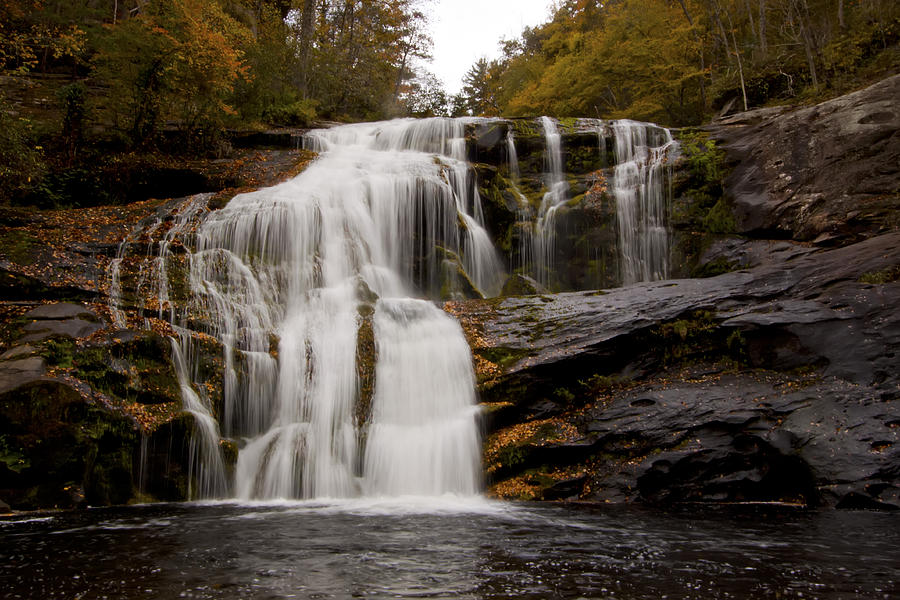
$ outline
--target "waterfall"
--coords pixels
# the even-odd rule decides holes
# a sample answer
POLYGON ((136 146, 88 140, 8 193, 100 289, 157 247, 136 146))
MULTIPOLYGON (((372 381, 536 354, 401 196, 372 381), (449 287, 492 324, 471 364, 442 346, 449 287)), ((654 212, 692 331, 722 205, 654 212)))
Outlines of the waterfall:
MULTIPOLYGON (((186 200, 160 241, 152 272, 158 311, 178 332, 171 345, 185 409, 193 415, 195 432, 190 451, 194 497, 287 498, 461 494, 477 494, 480 480, 480 447, 477 430, 472 358, 460 325, 424 298, 437 298, 448 292, 447 274, 468 279, 484 296, 498 293, 505 274, 499 254, 490 241, 474 174, 465 159, 465 121, 439 118, 350 125, 311 132, 304 143, 321 155, 298 177, 277 186, 235 196, 222 210, 207 210, 208 196, 186 200), (219 406, 206 396, 198 377, 196 335, 213 337, 222 348, 223 398, 219 406), (224 435, 238 442, 239 452, 233 481, 228 483, 219 437, 224 435), (170 290, 171 266, 180 260, 188 288, 179 307, 170 290), (360 379, 363 361, 373 362, 374 390, 367 398, 360 379), (359 349, 366 330, 374 336, 374 356, 361 356, 359 349), (176 256, 171 249, 178 238, 185 250, 176 256)), ((112 308, 118 309, 124 246, 111 268, 112 308)))
POLYGON ((426 300, 404 299, 379 299, 375 312, 374 331, 378 346, 378 358, 372 416, 365 455, 364 477, 371 494, 391 496, 422 493, 437 495, 448 493, 474 494, 478 491, 479 455, 477 431, 473 428, 475 395, 475 381, 467 342, 459 333, 459 324, 426 300))
POLYGON ((611 124, 615 135, 614 148, 616 163, 614 171, 612 191, 616 201, 619 247, 623 285, 644 281, 653 281, 667 278, 669 269, 668 203, 670 194, 671 157, 677 150, 677 144, 667 129, 651 124, 619 119, 611 124))
POLYGON ((506 142, 508 171, 513 192, 516 196, 517 203, 516 220, 519 235, 518 254, 517 252, 518 261, 511 266, 524 270, 528 267, 529 261, 533 256, 534 240, 532 223, 534 218, 533 211, 527 199, 521 191, 519 187, 521 176, 515 142, 515 134, 511 125, 507 131, 506 142))
POLYGON ((544 286, 549 288, 555 264, 556 228, 555 217, 559 208, 568 198, 569 186, 565 176, 561 137, 554 120, 546 116, 541 118, 546 144, 544 178, 545 193, 542 199, 535 226, 535 236, 533 254, 533 263, 535 271, 535 279, 544 286))

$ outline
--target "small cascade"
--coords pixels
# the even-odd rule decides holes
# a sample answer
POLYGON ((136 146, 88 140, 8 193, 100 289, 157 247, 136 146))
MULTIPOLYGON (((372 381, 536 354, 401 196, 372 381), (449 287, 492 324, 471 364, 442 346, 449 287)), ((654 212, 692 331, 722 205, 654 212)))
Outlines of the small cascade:
POLYGON ((618 226, 618 237, 623 285, 644 281, 662 280, 668 277, 669 261, 668 209, 670 196, 671 164, 677 145, 668 129, 651 124, 619 119, 613 122, 615 163, 612 191, 616 201, 618 226))
MULTIPOLYGON (((192 333, 186 322, 190 310, 177 312, 170 296, 170 270, 177 257, 172 249, 176 241, 187 237, 190 229, 208 212, 207 204, 212 194, 200 194, 188 198, 175 209, 167 230, 157 245, 153 242, 155 234, 163 227, 164 221, 159 215, 146 219, 121 242, 109 269, 110 311, 117 327, 124 328, 128 326, 125 313, 122 309, 121 269, 128 256, 135 256, 139 261, 134 286, 137 302, 136 313, 147 315, 151 311, 147 301, 154 301, 159 318, 168 321, 176 333, 170 340, 174 366, 180 389, 184 410, 194 417, 194 430, 189 449, 189 497, 220 497, 228 493, 229 483, 226 478, 224 462, 219 444, 220 438, 219 424, 214 417, 212 405, 202 386, 192 385, 194 356, 192 333), (138 244, 140 238, 147 238, 146 247, 138 244)), ((146 475, 144 471, 148 440, 146 434, 142 439, 139 485, 143 486, 146 475)), ((146 329, 151 329, 149 321, 145 316, 143 324, 146 329)))
POLYGON ((516 196, 517 202, 516 219, 519 235, 519 244, 517 256, 518 262, 512 265, 513 269, 525 269, 533 255, 533 225, 534 213, 527 199, 521 191, 519 187, 521 176, 515 142, 514 128, 510 127, 507 131, 506 142, 508 169, 513 192, 516 196))
POLYGON ((209 399, 202 396, 189 380, 189 363, 184 346, 189 344, 189 336, 182 335, 180 340, 171 339, 173 361, 176 368, 184 409, 194 417, 194 434, 191 438, 189 456, 189 484, 188 497, 198 497, 203 498, 224 496, 228 488, 223 457, 219 444, 219 430, 218 425, 210 411, 209 399))
POLYGON ((477 431, 471 426, 475 415, 475 383, 469 348, 458 323, 426 300, 404 299, 379 299, 375 312, 374 331, 378 347, 376 386, 365 454, 364 478, 370 495, 391 496, 414 494, 440 495, 450 493, 472 495, 479 489, 480 453, 477 431))
POLYGON ((535 236, 533 252, 533 263, 535 271, 535 279, 545 287, 549 287, 555 263, 556 229, 555 217, 558 210, 568 199, 569 186, 565 176, 561 136, 554 120, 546 116, 541 118, 546 142, 544 180, 546 191, 543 197, 535 225, 535 236))

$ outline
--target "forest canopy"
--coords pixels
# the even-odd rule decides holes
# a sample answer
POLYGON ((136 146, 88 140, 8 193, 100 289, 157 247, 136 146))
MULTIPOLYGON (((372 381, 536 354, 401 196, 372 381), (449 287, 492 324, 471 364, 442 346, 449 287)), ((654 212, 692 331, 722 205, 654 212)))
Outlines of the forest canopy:
POLYGON ((843 93, 871 79, 896 72, 900 66, 897 43, 900 32, 900 2, 886 0, 560 0, 547 24, 525 30, 519 39, 504 41, 500 59, 477 61, 466 75, 463 108, 473 114, 520 116, 543 114, 648 120, 671 125, 698 124, 730 103, 743 110, 771 102, 814 100, 843 93))
POLYGON ((719 112, 786 102, 807 102, 834 96, 899 70, 900 3, 893 0, 556 0, 545 24, 525 29, 517 39, 501 41, 499 58, 477 60, 465 76, 461 93, 449 97, 440 81, 426 69, 431 49, 428 27, 429 0, 0 0, 0 201, 58 205, 125 197, 113 188, 141 169, 147 156, 220 156, 229 152, 228 131, 308 126, 317 121, 360 121, 406 116, 479 115, 629 118, 677 126, 698 124, 719 112))
POLYGON ((106 121, 137 145, 152 137, 168 120, 192 132, 228 124, 259 121, 279 125, 302 125, 315 116, 345 120, 380 118, 408 113, 405 103, 414 78, 413 59, 428 57, 430 41, 425 31, 425 18, 416 0, 98 0, 0 0, 0 66, 4 75, 35 73, 69 73, 75 79, 97 87, 98 109, 106 121))

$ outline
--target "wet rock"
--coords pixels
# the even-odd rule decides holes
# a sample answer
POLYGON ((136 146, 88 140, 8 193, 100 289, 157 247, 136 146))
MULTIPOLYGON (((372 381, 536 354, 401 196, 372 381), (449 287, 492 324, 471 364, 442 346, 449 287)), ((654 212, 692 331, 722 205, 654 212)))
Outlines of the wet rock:
POLYGON ((454 300, 480 298, 484 296, 467 274, 458 255, 450 250, 437 246, 434 250, 440 258, 440 280, 439 297, 443 300, 454 300))
POLYGON ((66 382, 46 377, 34 377, 0 393, 0 432, 6 452, 12 452, 18 459, 12 467, 0 463, 0 494, 16 509, 77 506, 83 503, 103 505, 125 503, 132 497, 132 454, 137 435, 135 422, 123 414, 97 404, 83 396, 80 390, 66 382))
POLYGON ((0 362, 0 394, 24 385, 40 380, 46 372, 46 361, 41 357, 31 357, 27 358, 0 362))
POLYGON ((900 454, 895 403, 900 396, 900 375, 895 366, 900 343, 900 282, 868 284, 866 274, 891 272, 899 262, 900 233, 890 233, 841 249, 813 252, 786 250, 784 261, 770 257, 757 267, 705 279, 646 283, 613 290, 450 303, 449 310, 460 317, 476 355, 482 399, 500 406, 488 422, 495 432, 520 424, 555 418, 578 428, 579 435, 563 442, 516 448, 517 463, 496 468, 500 481, 532 468, 549 472, 562 466, 590 473, 580 498, 658 503, 768 501, 849 506, 859 494, 875 505, 895 505, 900 487, 900 454))
POLYGON ((37 348, 28 344, 17 346, 15 346, 0 354, 0 361, 5 360, 11 360, 16 358, 20 358, 32 355, 36 352, 37 348))
POLYGON ((70 303, 55 303, 42 305, 25 313, 24 318, 36 320, 61 320, 82 318, 91 321, 98 321, 99 317, 91 310, 84 306, 70 303))
POLYGON ((758 237, 791 238, 828 246, 845 245, 897 228, 900 199, 896 191, 900 185, 900 114, 895 101, 900 93, 900 75, 895 75, 863 90, 800 110, 768 109, 747 112, 718 121, 707 129, 722 146, 735 167, 725 183, 732 198, 740 232, 758 237))
POLYGON ((507 279, 502 286, 501 296, 509 296, 532 295, 544 293, 546 290, 534 279, 528 276, 520 274, 512 274, 507 279))
POLYGON ((38 342, 52 337, 61 336, 76 339, 86 337, 103 328, 103 324, 78 318, 63 320, 45 320, 35 321, 27 325, 22 330, 27 333, 19 341, 23 343, 32 342, 38 342))
POLYGON ((559 481, 542 491, 542 499, 549 500, 577 499, 581 493, 587 478, 586 474, 581 476, 567 479, 559 481))

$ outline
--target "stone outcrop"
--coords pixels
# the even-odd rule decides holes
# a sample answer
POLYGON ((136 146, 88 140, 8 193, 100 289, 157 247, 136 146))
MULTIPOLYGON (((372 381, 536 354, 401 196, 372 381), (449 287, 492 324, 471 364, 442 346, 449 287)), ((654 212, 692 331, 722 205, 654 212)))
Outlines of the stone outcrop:
POLYGON ((792 111, 784 108, 762 109, 739 114, 719 121, 709 128, 711 134, 727 152, 734 168, 727 181, 727 188, 732 197, 739 231, 752 236, 784 238, 814 242, 821 245, 842 245, 898 228, 900 197, 900 110, 896 104, 900 92, 900 75, 895 75, 868 88, 813 106, 792 111))
POLYGON ((501 493, 515 477, 544 482, 534 494, 554 496, 557 484, 575 474, 585 479, 566 496, 595 500, 694 501, 801 501, 807 504, 900 507, 897 465, 900 461, 900 413, 894 405, 900 394, 896 357, 900 345, 900 282, 865 283, 883 273, 900 273, 900 234, 892 233, 840 249, 803 256, 787 262, 704 279, 647 283, 608 291, 521 297, 447 305, 462 320, 476 354, 483 399, 490 407, 487 426, 504 442, 487 454, 488 468, 501 493), (523 423, 555 424, 546 435, 515 435, 523 423))
POLYGON ((169 354, 169 342, 154 332, 113 331, 99 315, 96 307, 73 303, 50 303, 35 306, 4 325, 2 333, 7 350, 0 356, 0 497, 16 509, 126 503, 145 493, 144 498, 180 499, 185 497, 190 423, 182 424, 180 392, 169 354), (165 452, 168 465, 151 476, 142 472, 142 465, 158 463, 160 452, 165 452))

